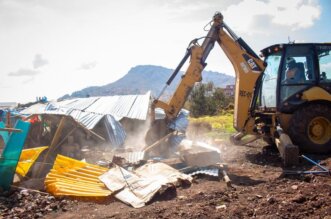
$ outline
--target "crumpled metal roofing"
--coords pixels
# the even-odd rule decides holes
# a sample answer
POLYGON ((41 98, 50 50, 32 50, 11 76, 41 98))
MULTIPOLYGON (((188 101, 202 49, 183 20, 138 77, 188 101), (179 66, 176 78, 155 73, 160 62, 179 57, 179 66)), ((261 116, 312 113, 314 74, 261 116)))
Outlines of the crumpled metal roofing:
POLYGON ((110 115, 106 115, 105 117, 104 124, 106 128, 108 137, 112 145, 117 146, 119 146, 123 144, 126 137, 126 134, 124 129, 121 124, 117 121, 110 115))
POLYGON ((122 126, 118 121, 124 117, 132 119, 145 120, 147 119, 150 99, 150 91, 143 95, 122 95, 99 97, 79 98, 56 102, 52 102, 46 105, 44 104, 36 104, 19 112, 22 114, 60 114, 69 115, 87 128, 91 130, 99 123, 102 118, 105 118, 104 123, 105 127, 107 130, 108 137, 113 146, 117 146, 123 144, 126 135, 122 126))
POLYGON ((119 120, 124 117, 141 120, 146 120, 147 118, 150 99, 150 92, 148 92, 144 95, 130 95, 114 96, 102 97, 100 98, 85 110, 88 111, 105 114, 109 114, 113 116, 119 120))
POLYGON ((219 172, 219 168, 211 166, 207 167, 187 167, 182 169, 181 172, 182 172, 191 176, 198 175, 202 174, 217 177, 219 177, 220 173, 219 172))
POLYGON ((81 98, 73 99, 69 101, 61 102, 57 102, 60 108, 61 107, 73 109, 80 110, 85 110, 101 97, 91 97, 87 98, 81 98))
POLYGON ((46 104, 41 103, 37 103, 19 112, 22 114, 39 114, 44 113, 46 105, 46 104))
POLYGON ((120 95, 99 97, 79 98, 68 100, 61 101, 57 102, 52 102, 46 105, 42 104, 36 104, 28 108, 21 111, 21 114, 30 114, 45 113, 64 114, 71 115, 75 118, 79 120, 89 121, 90 120, 94 120, 86 117, 100 118, 96 115, 90 115, 89 113, 105 115, 111 115, 118 121, 124 117, 132 119, 145 120, 147 119, 148 112, 150 99, 150 91, 143 95, 120 95))
POLYGON ((205 167, 207 168, 201 168, 198 170, 194 172, 187 174, 191 176, 202 174, 216 177, 219 177, 219 169, 217 168, 211 168, 205 167))
POLYGON ((124 158, 128 163, 132 164, 136 164, 143 160, 144 160, 145 152, 141 151, 133 151, 135 152, 132 152, 118 153, 113 156, 124 158))
POLYGON ((90 112, 86 112, 78 110, 71 110, 67 112, 67 115, 69 115, 73 117, 74 119, 82 124, 87 128, 89 129, 93 129, 105 115, 92 113, 90 112))

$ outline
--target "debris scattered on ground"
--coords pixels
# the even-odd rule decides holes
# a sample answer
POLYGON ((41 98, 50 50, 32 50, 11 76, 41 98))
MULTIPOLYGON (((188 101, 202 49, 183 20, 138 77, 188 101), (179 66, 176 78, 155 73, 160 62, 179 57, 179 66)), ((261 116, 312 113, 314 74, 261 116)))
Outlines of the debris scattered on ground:
POLYGON ((67 196, 79 198, 83 198, 91 200, 95 200, 106 197, 111 195, 112 191, 107 190, 106 186, 97 178, 108 170, 102 167, 75 160, 61 155, 58 155, 53 166, 53 167, 46 177, 45 182, 46 191, 56 196, 67 196))
MULTIPOLYGON (((190 187, 178 187, 175 192, 169 191, 161 195, 156 195, 149 204, 142 208, 135 209, 121 202, 113 202, 110 204, 78 202, 71 211, 55 213, 50 214, 48 218, 65 218, 72 217, 78 212, 86 218, 119 218, 123 219, 136 218, 245 218, 323 218, 327 219, 331 214, 331 177, 322 175, 294 175, 284 177, 282 174, 282 163, 277 153, 273 152, 275 149, 258 144, 254 144, 249 147, 227 145, 223 145, 218 148, 222 151, 226 149, 227 153, 221 153, 223 161, 228 164, 228 172, 232 182, 234 189, 228 187, 222 182, 213 177, 203 176, 196 178, 190 187), (226 205, 226 208, 216 209, 216 206, 226 205), (307 199, 304 201, 300 200, 300 194, 307 199), (291 187, 294 185, 299 185, 295 191, 291 187)), ((314 157, 314 160, 322 160, 324 166, 331 168, 331 158, 325 157, 314 157)), ((308 163, 300 163, 300 165, 305 165, 308 163)), ((309 170, 309 165, 304 167, 309 170)))
POLYGON ((113 192, 120 191, 114 196, 118 199, 133 206, 133 207, 138 208, 145 206, 146 203, 150 201, 157 192, 163 191, 180 183, 179 180, 187 183, 191 183, 192 179, 191 177, 185 174, 181 173, 177 170, 165 164, 161 163, 147 163, 137 169, 133 172, 128 171, 121 167, 117 165, 113 167, 106 173, 99 177, 102 182, 113 192))
POLYGON ((44 218, 48 214, 52 212, 65 212, 71 209, 69 208, 74 202, 70 200, 60 199, 54 197, 48 194, 34 191, 26 190, 18 190, 14 189, 9 192, 1 194, 0 199, 0 218, 44 218))
POLYGON ((183 160, 187 165, 188 166, 194 166, 203 167, 216 164, 221 163, 221 159, 220 152, 218 149, 207 144, 202 142, 195 142, 185 139, 180 143, 179 148, 179 153, 183 160))
POLYGON ((278 154, 269 148, 253 147, 246 148, 231 146, 224 140, 215 147, 202 142, 185 139, 185 135, 178 130, 172 132, 153 144, 142 147, 119 148, 93 144, 107 136, 87 129, 66 116, 60 115, 37 115, 28 120, 33 123, 28 138, 28 147, 23 150, 16 172, 21 177, 11 185, 11 190, 0 195, 0 218, 36 218, 40 217, 61 218, 77 217, 77 211, 83 218, 104 217, 126 218, 145 217, 158 218, 162 217, 173 218, 211 218, 216 217, 237 218, 258 217, 265 218, 270 216, 281 217, 308 218, 315 216, 321 218, 331 215, 331 192, 329 172, 331 160, 326 158, 321 163, 314 158, 302 157, 306 171, 297 171, 298 166, 283 171, 278 154), (49 148, 31 147, 32 143, 40 142, 49 141, 49 148), (285 175, 286 171, 296 174, 285 175), (221 175, 226 183, 220 182, 221 175), (318 171, 324 174, 315 176, 318 171), (23 190, 15 186, 24 186, 23 190), (39 191, 31 189, 37 187, 39 191))

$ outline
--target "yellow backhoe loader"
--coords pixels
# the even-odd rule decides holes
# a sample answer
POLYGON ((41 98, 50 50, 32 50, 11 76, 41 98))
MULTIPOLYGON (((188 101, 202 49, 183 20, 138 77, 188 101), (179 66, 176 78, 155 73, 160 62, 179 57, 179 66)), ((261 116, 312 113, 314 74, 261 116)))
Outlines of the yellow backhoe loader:
POLYGON ((237 131, 232 137, 232 141, 238 144, 242 144, 247 135, 254 136, 276 144, 285 163, 290 164, 295 163, 300 151, 316 153, 331 153, 331 43, 298 43, 278 44, 267 47, 261 51, 261 58, 247 45, 243 39, 238 37, 226 24, 221 13, 217 12, 214 16, 208 34, 204 37, 201 45, 197 42, 202 38, 191 41, 184 57, 167 82, 164 89, 170 84, 185 62, 190 58, 190 63, 171 99, 167 103, 159 100, 162 93, 154 101, 151 106, 152 118, 155 118, 155 108, 162 108, 167 116, 162 120, 154 120, 146 136, 146 143, 151 144, 171 132, 167 125, 177 117, 195 83, 202 80, 201 74, 206 64, 206 59, 216 43, 220 46, 233 65, 236 76, 234 112, 234 126, 237 131))

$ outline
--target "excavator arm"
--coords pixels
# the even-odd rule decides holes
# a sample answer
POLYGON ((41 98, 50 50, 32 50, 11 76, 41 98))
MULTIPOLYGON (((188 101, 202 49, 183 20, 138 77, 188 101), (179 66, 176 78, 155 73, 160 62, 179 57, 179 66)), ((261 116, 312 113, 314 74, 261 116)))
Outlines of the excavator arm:
POLYGON ((201 46, 197 43, 198 39, 192 41, 184 57, 167 82, 163 92, 170 83, 190 56, 190 63, 171 99, 167 103, 159 100, 162 93, 154 100, 151 107, 153 123, 146 136, 146 143, 150 144, 166 135, 167 131, 161 130, 161 127, 165 128, 168 123, 177 117, 189 95, 195 83, 202 80, 201 73, 206 65, 205 61, 216 43, 222 48, 234 67, 236 78, 235 98, 234 119, 234 127, 239 133, 246 134, 253 133, 254 125, 254 119, 251 115, 256 101, 255 87, 260 76, 264 69, 263 62, 243 40, 237 37, 229 27, 225 24, 221 13, 216 13, 213 18, 210 29, 201 46), (155 115, 155 108, 159 108, 163 109, 166 115, 164 120, 160 121, 154 121, 155 115))

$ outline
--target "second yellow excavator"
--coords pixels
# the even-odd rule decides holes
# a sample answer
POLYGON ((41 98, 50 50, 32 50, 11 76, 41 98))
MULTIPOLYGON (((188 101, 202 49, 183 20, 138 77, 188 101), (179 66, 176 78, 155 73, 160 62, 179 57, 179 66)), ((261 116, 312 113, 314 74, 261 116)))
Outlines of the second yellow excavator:
POLYGON ((234 126, 237 132, 232 138, 233 142, 239 144, 243 143, 243 138, 248 135, 254 136, 276 144, 285 163, 290 164, 295 163, 299 150, 307 152, 320 153, 331 153, 331 43, 322 43, 278 44, 267 47, 261 51, 261 58, 248 46, 244 40, 236 35, 225 23, 222 14, 218 12, 214 15, 208 35, 204 37, 200 46, 197 38, 191 42, 184 57, 167 82, 165 87, 170 84, 186 61, 190 58, 190 63, 175 92, 167 103, 159 100, 160 95, 152 104, 152 118, 155 118, 155 108, 162 108, 166 115, 165 119, 153 121, 151 127, 146 136, 146 143, 151 144, 169 133, 168 123, 177 118, 195 83, 202 80, 201 74, 206 64, 206 59, 216 43, 220 46, 233 65, 236 75, 234 113, 234 126))

